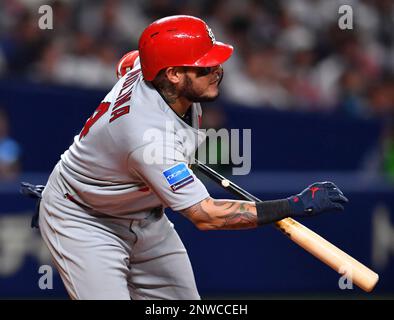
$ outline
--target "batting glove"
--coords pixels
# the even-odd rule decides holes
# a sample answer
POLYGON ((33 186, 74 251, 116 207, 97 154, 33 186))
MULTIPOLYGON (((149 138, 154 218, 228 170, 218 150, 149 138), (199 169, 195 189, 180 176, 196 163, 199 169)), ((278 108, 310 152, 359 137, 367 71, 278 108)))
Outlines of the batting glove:
POLYGON ((311 185, 300 193, 294 196, 288 198, 291 210, 291 216, 303 216, 314 215, 328 211, 343 211, 344 207, 343 204, 347 203, 348 199, 343 194, 341 190, 332 182, 318 182, 311 185))

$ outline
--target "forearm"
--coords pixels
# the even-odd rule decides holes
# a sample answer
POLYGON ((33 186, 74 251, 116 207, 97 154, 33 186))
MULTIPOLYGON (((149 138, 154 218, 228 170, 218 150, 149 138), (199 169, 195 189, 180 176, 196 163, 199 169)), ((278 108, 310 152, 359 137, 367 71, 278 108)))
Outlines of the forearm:
POLYGON ((349 201, 338 188, 331 182, 319 182, 313 184, 304 190, 299 194, 288 198, 255 203, 255 202, 231 200, 216 200, 209 197, 193 206, 182 211, 182 214, 189 218, 200 230, 227 229, 247 229, 275 222, 285 218, 294 216, 298 217, 315 215, 330 210, 344 211, 344 204, 349 201))
POLYGON ((282 219, 291 216, 291 209, 288 200, 284 199, 255 203, 255 202, 231 200, 219 200, 208 198, 199 203, 181 212, 187 217, 201 230, 218 230, 241 229, 255 228, 255 227, 271 223, 282 219))
POLYGON ((254 202, 232 200, 219 200, 208 198, 182 212, 186 216, 201 230, 221 230, 254 228, 258 226, 258 221, 256 207, 254 202))

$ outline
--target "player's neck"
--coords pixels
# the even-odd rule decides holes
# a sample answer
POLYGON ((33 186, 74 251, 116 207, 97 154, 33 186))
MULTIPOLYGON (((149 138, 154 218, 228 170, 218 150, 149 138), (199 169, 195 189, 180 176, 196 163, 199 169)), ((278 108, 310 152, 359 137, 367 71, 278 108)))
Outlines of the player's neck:
POLYGON ((183 117, 191 106, 193 102, 184 97, 181 97, 177 96, 177 93, 169 90, 166 90, 160 89, 153 81, 152 84, 164 100, 171 108, 175 113, 181 117, 183 117))
POLYGON ((187 99, 183 97, 178 97, 173 103, 169 103, 169 104, 173 111, 177 113, 180 117, 183 117, 187 112, 191 106, 192 104, 192 102, 187 99))

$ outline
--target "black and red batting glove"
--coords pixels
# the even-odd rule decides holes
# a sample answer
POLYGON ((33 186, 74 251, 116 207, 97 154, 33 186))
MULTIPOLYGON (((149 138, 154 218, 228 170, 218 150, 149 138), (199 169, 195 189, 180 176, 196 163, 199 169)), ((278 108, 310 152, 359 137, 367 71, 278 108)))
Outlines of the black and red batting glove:
POLYGON ((291 216, 301 216, 314 215, 328 211, 344 211, 344 204, 348 202, 348 200, 340 189, 332 182, 318 182, 311 185, 300 193, 294 196, 288 198, 291 210, 291 216))
POLYGON ((344 204, 348 202, 348 200, 343 194, 341 190, 332 182, 318 182, 311 185, 300 193, 294 196, 284 199, 269 201, 257 202, 256 206, 258 221, 258 225, 264 225, 270 223, 289 217, 299 217, 316 215, 328 211, 344 211, 344 204))

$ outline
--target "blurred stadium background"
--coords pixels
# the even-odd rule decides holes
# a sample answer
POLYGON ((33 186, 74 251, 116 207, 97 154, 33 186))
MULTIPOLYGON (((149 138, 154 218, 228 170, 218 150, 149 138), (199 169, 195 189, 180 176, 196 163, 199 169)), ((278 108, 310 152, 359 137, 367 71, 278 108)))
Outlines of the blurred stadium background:
MULTIPOLYGON (((38 285, 40 266, 50 264, 48 253, 38 233, 29 226, 34 207, 34 202, 19 195, 19 181, 27 181, 44 184, 52 168, 105 94, 115 83, 115 65, 123 54, 136 48, 139 36, 144 27, 157 18, 175 14, 197 15, 209 23, 217 39, 234 45, 235 53, 226 65, 220 100, 204 106, 204 128, 252 128, 252 172, 247 176, 232 176, 229 166, 214 167, 263 200, 287 196, 318 180, 330 180, 338 184, 351 200, 345 213, 325 215, 300 221, 381 274, 380 282, 372 295, 355 288, 342 291, 338 285, 339 276, 270 227, 249 231, 219 232, 201 232, 177 214, 168 212, 188 249, 202 298, 209 298, 391 298, 394 292, 394 2, 390 0, 339 1, 335 0, 256 0, 252 1, 224 0, 154 0, 150 1, 94 0, 1 0, 0 8, 0 298, 68 298, 56 272, 52 290, 41 290, 38 285), (340 30, 338 8, 344 4, 352 5, 354 30, 340 30), (38 8, 45 3, 53 8, 53 30, 40 30, 38 8)), ((209 182, 205 182, 214 197, 230 197, 209 182)))

